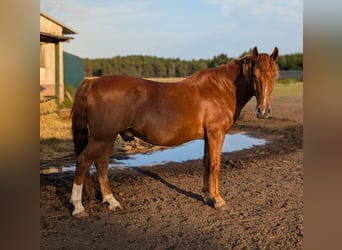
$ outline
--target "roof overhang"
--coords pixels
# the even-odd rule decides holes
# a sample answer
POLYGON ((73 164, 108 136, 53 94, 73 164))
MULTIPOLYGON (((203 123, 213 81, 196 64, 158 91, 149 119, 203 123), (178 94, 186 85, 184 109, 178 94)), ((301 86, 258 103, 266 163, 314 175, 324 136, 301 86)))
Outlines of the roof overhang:
POLYGON ((42 32, 40 32, 40 41, 43 42, 53 43, 66 42, 72 39, 75 39, 72 37, 60 35, 58 35, 42 32))

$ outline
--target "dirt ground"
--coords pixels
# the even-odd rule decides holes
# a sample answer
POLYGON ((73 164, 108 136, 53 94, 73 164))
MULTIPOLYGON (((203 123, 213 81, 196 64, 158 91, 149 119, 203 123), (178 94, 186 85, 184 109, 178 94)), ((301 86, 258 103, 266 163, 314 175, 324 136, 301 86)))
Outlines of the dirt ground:
MULTIPOLYGON (((73 178, 73 174, 60 174, 40 175, 40 241, 41 249, 303 249, 303 110, 302 97, 291 97, 274 97, 272 104, 272 117, 265 120, 258 120, 254 112, 255 102, 250 102, 245 108, 231 133, 243 132, 267 140, 268 144, 250 149, 223 154, 220 175, 220 193, 230 207, 229 211, 219 212, 203 202, 201 190, 202 170, 201 159, 178 163, 172 163, 160 166, 110 170, 109 178, 114 195, 125 209, 113 212, 109 211, 98 193, 94 201, 83 195, 84 204, 90 216, 78 219, 71 217, 72 207, 69 202, 73 178)), ((41 140, 41 165, 51 164, 60 165, 75 162, 72 153, 72 144, 70 138, 41 140)))

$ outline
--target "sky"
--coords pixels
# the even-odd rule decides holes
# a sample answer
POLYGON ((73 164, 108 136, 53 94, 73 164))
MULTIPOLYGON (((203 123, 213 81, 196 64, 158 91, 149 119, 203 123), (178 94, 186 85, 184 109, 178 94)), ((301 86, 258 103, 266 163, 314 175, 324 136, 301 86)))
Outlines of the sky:
POLYGON ((257 45, 259 52, 271 53, 276 45, 279 49, 279 55, 303 52, 303 0, 297 0, 95 0, 40 0, 40 10, 79 33, 69 42, 63 44, 65 51, 83 58, 110 58, 115 56, 136 55, 148 55, 169 58, 178 58, 187 60, 204 58, 208 59, 222 53, 226 54, 230 57, 237 57, 257 45))

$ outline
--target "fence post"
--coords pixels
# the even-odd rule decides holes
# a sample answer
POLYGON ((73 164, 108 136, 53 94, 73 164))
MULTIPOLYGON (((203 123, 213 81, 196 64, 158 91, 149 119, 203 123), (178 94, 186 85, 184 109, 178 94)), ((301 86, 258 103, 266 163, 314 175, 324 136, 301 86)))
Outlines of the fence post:
POLYGON ((60 48, 59 43, 58 41, 56 44, 55 42, 55 92, 57 108, 57 115, 59 115, 60 103, 60 92, 59 75, 60 63, 59 52, 60 48))

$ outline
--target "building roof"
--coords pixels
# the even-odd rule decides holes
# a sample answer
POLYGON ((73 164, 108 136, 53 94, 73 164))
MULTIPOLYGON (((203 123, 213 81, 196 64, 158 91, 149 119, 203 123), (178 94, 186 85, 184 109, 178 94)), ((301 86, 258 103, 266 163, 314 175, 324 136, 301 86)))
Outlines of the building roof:
POLYGON ((76 31, 69 27, 59 21, 58 21, 45 13, 41 11, 40 10, 40 15, 41 15, 53 22, 62 27, 63 31, 61 32, 64 34, 79 34, 76 31))

